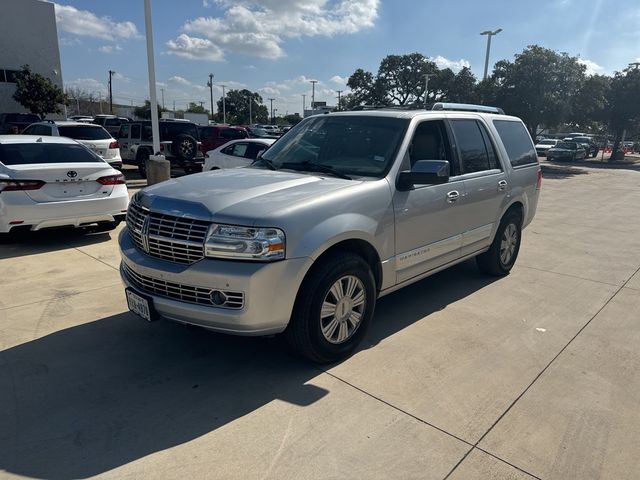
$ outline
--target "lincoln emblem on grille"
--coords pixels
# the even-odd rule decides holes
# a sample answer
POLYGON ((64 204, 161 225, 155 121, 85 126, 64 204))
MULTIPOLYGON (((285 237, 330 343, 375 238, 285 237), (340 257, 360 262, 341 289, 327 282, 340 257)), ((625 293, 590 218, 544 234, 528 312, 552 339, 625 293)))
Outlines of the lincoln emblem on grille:
POLYGON ((141 239, 143 248, 146 253, 149 253, 149 234, 150 220, 150 216, 146 216, 143 223, 141 231, 141 239))

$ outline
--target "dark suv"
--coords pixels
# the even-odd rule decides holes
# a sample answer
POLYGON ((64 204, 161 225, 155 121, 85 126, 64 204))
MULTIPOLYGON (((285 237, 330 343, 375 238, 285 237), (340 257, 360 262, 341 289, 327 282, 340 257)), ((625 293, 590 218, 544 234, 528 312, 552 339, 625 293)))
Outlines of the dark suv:
POLYGON ((197 126, 202 144, 202 151, 205 152, 216 149, 232 140, 243 139, 249 137, 248 132, 243 127, 234 127, 227 125, 216 125, 212 126, 197 126))
MULTIPOLYGON (((202 166, 204 162, 204 156, 200 148, 201 147, 197 125, 189 121, 170 119, 161 119, 159 123, 160 135, 160 151, 170 162, 172 167, 183 168, 186 174, 202 171, 202 166)), ((135 121, 122 124, 118 133, 117 138, 123 163, 137 165, 141 176, 146 177, 145 161, 153 154, 152 128, 150 121, 135 121)))
POLYGON ((28 126, 33 123, 42 121, 37 114, 21 113, 2 113, 0 116, 0 134, 16 134, 20 133, 28 126))
POLYGON ((586 136, 573 136, 564 140, 567 141, 572 141, 581 144, 586 151, 586 157, 596 157, 599 150, 599 146, 594 142, 593 138, 586 136))

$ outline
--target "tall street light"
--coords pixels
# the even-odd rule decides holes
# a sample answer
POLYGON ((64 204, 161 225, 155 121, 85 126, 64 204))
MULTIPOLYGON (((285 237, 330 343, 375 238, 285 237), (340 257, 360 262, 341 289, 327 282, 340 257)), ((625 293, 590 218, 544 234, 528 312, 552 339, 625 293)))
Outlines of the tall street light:
POLYGON ((310 82, 312 85, 312 104, 311 106, 312 112, 313 115, 315 111, 315 84, 319 82, 316 80, 310 80, 310 82))
POLYGON ((486 80, 488 72, 488 68, 492 36, 495 36, 503 30, 500 28, 494 31, 490 31, 488 30, 480 33, 480 35, 487 35, 487 45, 485 62, 483 80, 486 80))
POLYGON ((210 73, 209 76, 209 80, 207 83, 208 88, 209 86, 210 92, 210 103, 211 109, 210 111, 212 118, 214 113, 213 108, 213 82, 214 74, 210 73))
POLYGON ((159 154, 160 150, 159 125, 156 91, 155 69, 153 45, 152 17, 150 0, 144 0, 145 27, 146 35, 148 70, 151 114, 152 139, 154 155, 159 154))
POLYGON ((305 115, 306 105, 306 94, 302 94, 303 102, 302 117, 303 119, 305 115))
POLYGON ((268 98, 268 99, 270 102, 270 124, 273 124, 273 100, 274 102, 275 98, 268 98))
POLYGON ((336 90, 336 91, 338 94, 337 98, 338 100, 337 110, 340 111, 341 93, 344 91, 342 90, 336 90))
POLYGON ((428 88, 429 78, 430 78, 437 75, 435 74, 424 74, 425 80, 424 108, 427 109, 428 95, 428 88))
POLYGON ((226 97, 225 91, 226 85, 221 85, 222 89, 222 94, 223 114, 223 124, 226 124, 226 101, 225 97, 226 97))

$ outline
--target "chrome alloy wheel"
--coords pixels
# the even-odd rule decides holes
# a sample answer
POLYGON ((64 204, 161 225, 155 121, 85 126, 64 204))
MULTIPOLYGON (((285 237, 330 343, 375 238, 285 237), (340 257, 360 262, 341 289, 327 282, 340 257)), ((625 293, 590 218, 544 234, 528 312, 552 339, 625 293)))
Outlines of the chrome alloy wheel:
POLYGON ((364 285, 360 279, 352 275, 346 275, 337 280, 328 291, 323 301, 320 316, 320 324, 323 336, 329 342, 333 344, 340 344, 352 337, 360 325, 366 302, 366 293, 364 285))
POLYGON ((512 259, 517 245, 518 239, 518 232, 517 227, 513 223, 509 223, 504 230, 500 246, 500 258, 503 265, 508 265, 512 259))

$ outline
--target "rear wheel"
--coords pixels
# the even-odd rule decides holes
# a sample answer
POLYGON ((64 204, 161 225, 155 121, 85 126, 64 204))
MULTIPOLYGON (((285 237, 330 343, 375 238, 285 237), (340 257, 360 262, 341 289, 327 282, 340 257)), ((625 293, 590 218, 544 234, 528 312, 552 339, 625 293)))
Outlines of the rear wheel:
POLYGON ((290 346, 298 353, 315 362, 322 363, 337 361, 349 355, 363 339, 370 324, 374 313, 376 297, 375 281, 369 265, 359 256, 351 253, 342 253, 331 257, 314 268, 303 282, 295 304, 291 320, 285 332, 285 337, 290 346))
POLYGON ((149 152, 145 150, 138 153, 137 157, 138 167, 138 171, 140 175, 142 178, 146 178, 147 175, 146 170, 146 162, 149 158, 149 152))
POLYGON ((516 261, 519 251, 521 239, 521 227, 522 221, 521 216, 517 213, 512 211, 507 213, 503 218, 500 224, 493 242, 488 251, 477 256, 476 261, 479 268, 484 273, 495 276, 505 276, 509 273, 516 261))

